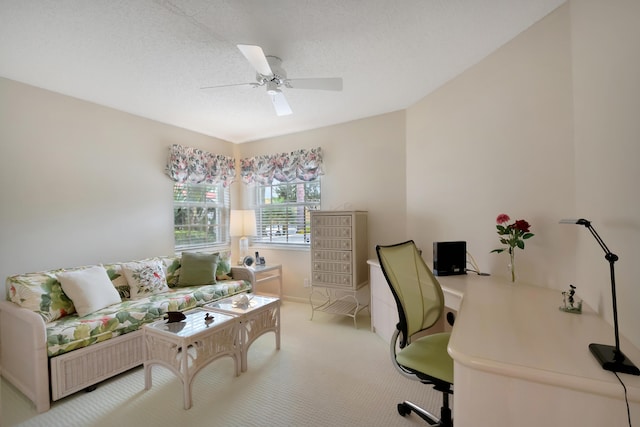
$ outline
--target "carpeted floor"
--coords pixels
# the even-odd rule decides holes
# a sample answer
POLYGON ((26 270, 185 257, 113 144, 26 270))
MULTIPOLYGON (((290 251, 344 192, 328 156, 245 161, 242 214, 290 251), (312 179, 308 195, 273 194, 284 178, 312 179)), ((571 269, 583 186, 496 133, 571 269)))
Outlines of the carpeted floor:
POLYGON ((406 398, 437 413, 442 397, 429 387, 402 377, 391 364, 387 343, 370 331, 370 320, 366 309, 358 318, 358 329, 354 328, 352 318, 317 312, 311 322, 309 305, 285 300, 282 306, 282 342, 280 351, 276 351, 274 333, 265 334, 251 346, 248 357, 248 371, 235 378, 233 374, 233 362, 229 357, 215 361, 200 372, 193 383, 193 407, 187 411, 182 408, 182 384, 170 371, 158 366, 153 368, 153 387, 145 392, 143 369, 138 368, 104 382, 92 393, 81 392, 54 403, 48 412, 38 415, 28 400, 6 381, 1 382, 0 426, 141 426, 360 426, 423 426, 428 425, 413 414, 403 418, 397 412, 396 405, 406 398))

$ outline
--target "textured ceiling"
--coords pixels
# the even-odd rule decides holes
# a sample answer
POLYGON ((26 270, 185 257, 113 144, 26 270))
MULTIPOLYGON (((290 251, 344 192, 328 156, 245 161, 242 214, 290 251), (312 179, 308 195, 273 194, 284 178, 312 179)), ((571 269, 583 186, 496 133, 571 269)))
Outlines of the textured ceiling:
POLYGON ((483 58, 565 2, 562 0, 155 0, 0 0, 0 76, 237 143, 311 129, 403 109, 409 106, 483 58), (343 92, 283 89, 294 114, 278 118, 264 89, 238 86, 211 90, 199 89, 204 86, 255 82, 255 71, 237 48, 237 44, 260 45, 266 54, 279 56, 289 78, 343 77, 343 92))

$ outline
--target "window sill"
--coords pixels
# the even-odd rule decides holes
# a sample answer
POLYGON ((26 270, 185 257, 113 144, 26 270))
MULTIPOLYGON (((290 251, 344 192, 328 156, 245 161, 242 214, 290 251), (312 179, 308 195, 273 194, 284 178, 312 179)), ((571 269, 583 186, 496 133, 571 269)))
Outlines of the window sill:
POLYGON ((304 245, 298 245, 276 244, 278 243, 270 244, 266 244, 258 242, 250 246, 250 253, 252 248, 260 250, 276 250, 293 251, 297 251, 310 252, 310 245, 302 246, 304 245))

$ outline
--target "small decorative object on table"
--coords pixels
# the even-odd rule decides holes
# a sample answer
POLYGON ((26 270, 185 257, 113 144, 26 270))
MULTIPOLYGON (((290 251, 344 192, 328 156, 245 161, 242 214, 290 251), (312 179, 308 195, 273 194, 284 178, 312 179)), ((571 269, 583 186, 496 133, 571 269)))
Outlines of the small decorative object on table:
POLYGON ((534 234, 530 232, 530 224, 525 220, 516 220, 513 224, 503 225, 511 220, 507 214, 499 214, 496 220, 497 224, 496 226, 500 241, 503 244, 508 245, 508 248, 501 248, 492 250, 491 253, 500 253, 506 250, 508 250, 510 257, 510 262, 509 267, 511 275, 511 281, 515 282, 516 278, 515 269, 515 249, 519 248, 524 250, 525 246, 524 240, 528 239, 534 236, 534 234))
POLYGON ((253 298, 252 296, 251 298, 246 294, 241 294, 239 295, 233 299, 233 303, 232 304, 234 307, 247 308, 253 298))
POLYGON ((559 307, 560 310, 571 313, 581 314, 582 308, 582 300, 575 297, 575 291, 576 287, 570 284, 570 290, 562 292, 563 298, 563 305, 559 307))
POLYGON ((165 319, 167 319, 167 323, 169 323, 178 322, 186 319, 186 317, 182 312, 174 311, 169 311, 166 316, 165 319))
POLYGON ((205 318, 205 324, 208 324, 214 321, 214 316, 213 316, 208 313, 206 313, 205 318))

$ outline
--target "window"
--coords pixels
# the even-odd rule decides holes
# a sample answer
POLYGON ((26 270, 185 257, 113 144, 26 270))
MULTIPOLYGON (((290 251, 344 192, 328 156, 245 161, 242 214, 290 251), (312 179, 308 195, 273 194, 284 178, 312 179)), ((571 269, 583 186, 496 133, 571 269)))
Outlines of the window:
POLYGON ((253 241, 268 244, 301 245, 309 246, 310 240, 310 211, 320 209, 321 195, 320 179, 308 182, 298 182, 282 183, 276 180, 270 185, 256 185, 255 190, 256 201, 255 206, 258 235, 254 237, 253 241))
POLYGON ((229 189, 220 184, 214 185, 208 184, 174 183, 174 233, 176 250, 194 249, 210 246, 229 244, 228 219, 230 210, 229 195, 229 189))

